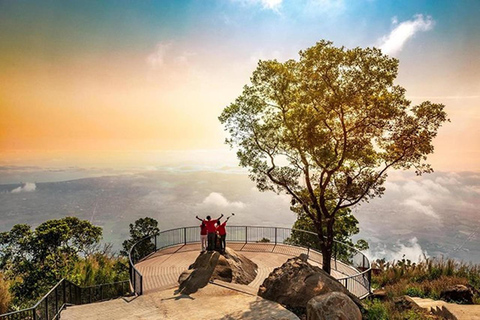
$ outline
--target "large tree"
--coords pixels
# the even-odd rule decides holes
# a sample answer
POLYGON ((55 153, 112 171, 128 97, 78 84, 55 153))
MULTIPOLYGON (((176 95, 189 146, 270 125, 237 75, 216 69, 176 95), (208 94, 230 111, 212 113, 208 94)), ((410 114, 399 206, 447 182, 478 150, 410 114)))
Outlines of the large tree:
POLYGON ((286 192, 298 203, 315 226, 323 256, 323 270, 330 272, 335 223, 339 212, 383 193, 388 169, 415 169, 418 174, 432 172, 431 166, 425 162, 427 155, 434 151, 432 141, 441 125, 447 120, 443 105, 426 101, 414 106, 405 97, 405 89, 394 84, 398 69, 398 60, 385 55, 375 48, 337 48, 327 41, 320 41, 316 45, 301 52, 299 60, 289 60, 283 63, 274 60, 260 61, 251 78, 251 83, 245 86, 242 94, 232 103, 224 109, 219 119, 231 136, 225 141, 237 150, 240 165, 247 168, 260 191, 272 190, 278 193, 286 192))

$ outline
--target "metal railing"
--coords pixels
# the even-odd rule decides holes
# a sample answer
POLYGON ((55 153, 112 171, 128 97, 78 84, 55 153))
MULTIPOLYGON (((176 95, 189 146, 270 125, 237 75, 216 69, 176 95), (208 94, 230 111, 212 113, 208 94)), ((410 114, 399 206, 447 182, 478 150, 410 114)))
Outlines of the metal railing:
POLYGON ((124 296, 131 293, 129 282, 128 280, 119 282, 98 285, 86 287, 81 287, 63 278, 45 295, 36 303, 33 307, 0 315, 0 320, 49 320, 60 319, 60 313, 66 306, 83 304, 101 301, 124 296))
MULTIPOLYGON (((316 250, 315 241, 319 240, 316 233, 303 230, 278 227, 248 226, 227 226, 227 242, 246 243, 252 243, 267 242, 275 245, 284 244, 305 248, 310 260, 322 265, 322 254, 316 250)), ((132 246, 129 252, 130 274, 130 280, 134 293, 138 295, 143 295, 143 277, 140 271, 134 265, 157 251, 179 245, 200 242, 199 226, 170 229, 141 239, 132 246)), ((332 257, 332 269, 346 276, 336 279, 341 283, 351 292, 362 298, 370 294, 371 274, 371 267, 368 258, 359 250, 344 243, 334 240, 334 245, 332 257)))

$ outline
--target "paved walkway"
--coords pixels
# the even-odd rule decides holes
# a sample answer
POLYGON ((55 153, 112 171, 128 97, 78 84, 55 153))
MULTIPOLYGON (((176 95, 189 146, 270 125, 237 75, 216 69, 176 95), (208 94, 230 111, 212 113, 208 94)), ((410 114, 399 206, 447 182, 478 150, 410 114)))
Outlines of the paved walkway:
POLYGON ((257 296, 250 295, 213 284, 209 284, 190 296, 182 295, 175 295, 173 288, 154 292, 129 300, 121 298, 103 302, 69 307, 61 313, 61 320, 151 320, 164 319, 187 320, 191 319, 226 320, 240 319, 245 320, 300 320, 295 315, 277 303, 263 299, 257 296))
MULTIPOLYGON (((178 279, 181 273, 188 269, 189 265, 193 263, 199 254, 200 247, 200 243, 191 243, 193 244, 181 245, 172 247, 159 251, 136 264, 136 268, 142 273, 144 294, 147 294, 173 286, 178 285, 178 279)), ((256 279, 244 289, 256 293, 259 287, 274 268, 281 266, 287 259, 307 252, 307 249, 282 244, 258 243, 232 243, 227 244, 227 246, 239 252, 254 262, 258 265, 258 273, 256 279)), ((358 270, 341 262, 332 263, 332 268, 337 269, 332 271, 332 275, 338 279, 350 275, 358 274, 358 270)), ((310 252, 310 258, 309 262, 314 265, 321 266, 322 256, 315 252, 310 252)), ((362 286, 355 286, 358 296, 362 295, 365 290, 362 286)))

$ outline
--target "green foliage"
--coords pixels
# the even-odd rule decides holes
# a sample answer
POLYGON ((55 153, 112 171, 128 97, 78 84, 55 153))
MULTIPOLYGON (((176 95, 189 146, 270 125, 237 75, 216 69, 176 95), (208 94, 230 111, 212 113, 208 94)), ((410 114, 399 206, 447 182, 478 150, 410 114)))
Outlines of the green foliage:
POLYGON ((100 241, 102 233, 101 227, 94 226, 90 222, 80 220, 74 217, 65 217, 67 218, 45 221, 32 232, 29 225, 16 225, 9 231, 0 233, 0 266, 7 280, 11 281, 10 291, 13 296, 13 303, 20 307, 29 306, 50 289, 56 282, 70 274, 71 268, 79 258, 79 254, 86 256, 95 249, 95 245, 100 241))
POLYGON ((83 259, 76 261, 71 272, 67 277, 67 279, 80 286, 84 287, 127 280, 129 279, 128 268, 128 260, 124 257, 119 258, 105 251, 103 252, 97 252, 83 259))
MULTIPOLYGON (((130 230, 130 239, 125 240, 122 245, 123 245, 123 249, 121 252, 122 255, 127 256, 130 249, 133 244, 142 239, 148 236, 151 236, 159 233, 158 223, 155 219, 148 217, 137 219, 133 224, 129 224, 130 230)), ((146 241, 140 244, 137 248, 137 253, 140 257, 144 257, 145 253, 150 253, 155 245, 150 241, 146 241)))
POLYGON ((388 320, 389 318, 389 313, 387 307, 382 303, 378 300, 374 299, 376 300, 371 301, 367 300, 365 304, 367 310, 366 317, 369 320, 388 320))
POLYGON ((407 287, 405 291, 405 295, 407 295, 413 297, 419 297, 424 298, 425 296, 424 292, 423 291, 420 287, 414 286, 410 286, 412 287, 407 287))
POLYGON ((301 52, 299 61, 289 60, 283 63, 274 60, 260 61, 251 78, 251 84, 244 86, 243 92, 235 101, 225 108, 219 118, 230 136, 226 141, 231 147, 235 147, 241 166, 249 169, 250 177, 261 191, 284 192, 292 196, 293 200, 313 222, 319 237, 323 255, 323 268, 329 272, 334 236, 334 226, 342 210, 384 193, 385 172, 390 168, 401 169, 415 168, 418 174, 433 171, 425 161, 427 155, 433 152, 432 142, 439 128, 446 119, 443 105, 427 101, 413 107, 405 97, 405 89, 394 84, 398 69, 398 60, 382 54, 380 50, 373 48, 360 48, 348 49, 335 47, 329 41, 320 41, 316 45, 301 52))
MULTIPOLYGON (((311 219, 299 208, 292 207, 292 210, 298 213, 297 219, 293 226, 293 230, 291 235, 285 242, 291 244, 305 246, 316 249, 321 250, 321 243, 316 233, 316 229, 311 219), (314 233, 306 233, 299 230, 309 231, 314 233)), ((351 214, 351 210, 347 208, 340 210, 337 214, 337 220, 334 226, 334 240, 344 243, 353 248, 360 250, 365 250, 369 248, 368 244, 365 240, 361 239, 354 244, 351 238, 351 236, 359 233, 358 220, 351 214)), ((340 260, 346 260, 356 251, 345 246, 339 245, 334 245, 334 251, 340 260)))

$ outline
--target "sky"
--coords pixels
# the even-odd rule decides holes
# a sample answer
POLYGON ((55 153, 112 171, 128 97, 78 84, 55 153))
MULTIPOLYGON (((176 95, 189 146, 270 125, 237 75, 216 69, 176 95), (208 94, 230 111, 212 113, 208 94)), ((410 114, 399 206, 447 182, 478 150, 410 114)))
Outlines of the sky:
POLYGON ((434 143, 436 153, 429 158, 435 169, 443 171, 480 171, 480 107, 480 23, 476 14, 480 11, 480 1, 284 0, 105 1, 0 1, 0 165, 98 165, 127 164, 148 165, 178 161, 235 164, 235 155, 224 145, 225 133, 217 118, 223 109, 241 93, 259 59, 298 59, 298 51, 310 47, 321 39, 332 40, 336 46, 355 47, 377 47, 400 60, 398 83, 407 89, 407 97, 415 104, 425 100, 445 104, 451 122, 442 126, 434 143))

